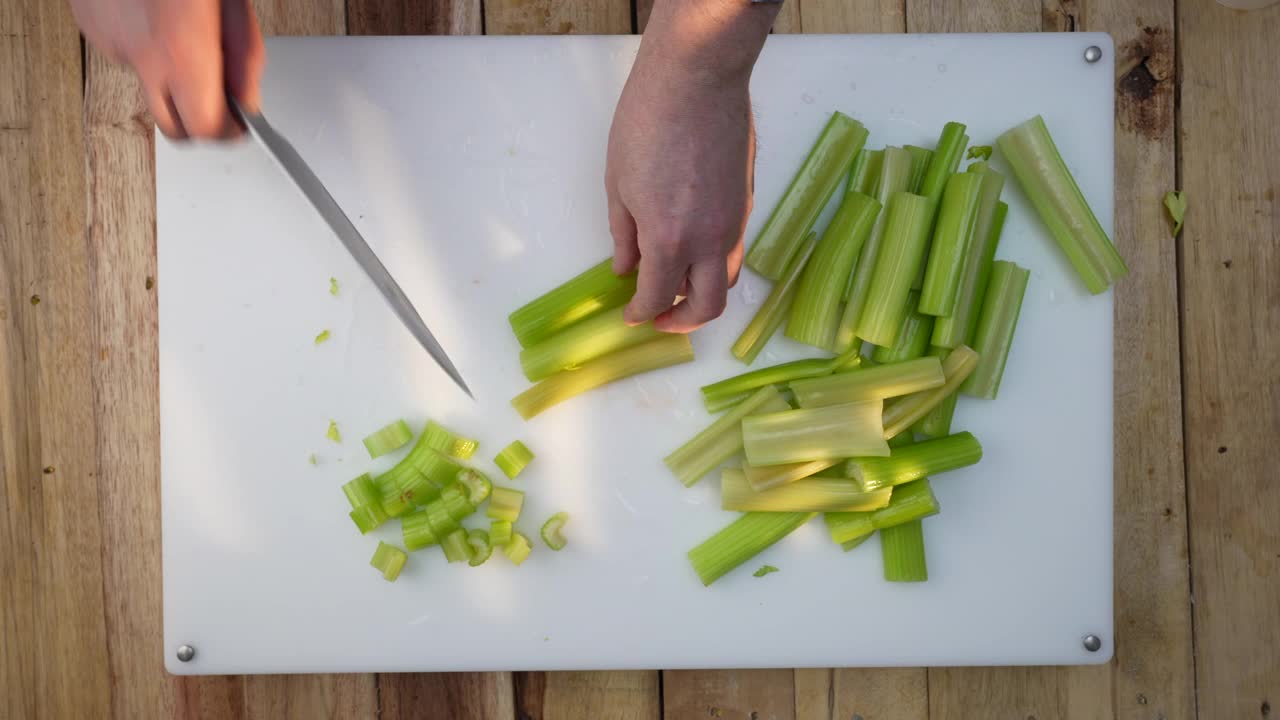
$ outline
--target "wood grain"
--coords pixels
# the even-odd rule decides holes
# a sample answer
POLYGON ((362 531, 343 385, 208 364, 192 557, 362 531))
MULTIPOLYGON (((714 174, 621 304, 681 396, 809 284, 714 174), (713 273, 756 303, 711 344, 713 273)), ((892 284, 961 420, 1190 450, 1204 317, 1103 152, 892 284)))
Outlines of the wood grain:
POLYGON ((869 2, 849 2, 845 0, 805 0, 799 7, 803 32, 812 33, 900 33, 906 31, 906 0, 876 0, 869 2))
POLYGON ((491 35, 534 34, 626 34, 632 32, 631 7, 629 0, 486 0, 484 4, 485 33, 491 35))
POLYGON ((1280 6, 1253 12, 1232 11, 1211 3, 1178 4, 1183 81, 1181 100, 1181 182, 1191 205, 1181 239, 1185 433, 1194 605, 1197 694, 1201 718, 1280 718, 1280 522, 1280 445, 1280 251, 1280 135, 1274 122, 1280 115, 1280 75, 1274 42, 1280 35, 1280 6))
POLYGON ((516 716, 511 673, 414 673, 410 674, 383 674, 378 677, 381 702, 381 720, 411 720, 419 718, 434 720, 451 720, 456 717, 478 720, 511 720, 516 716))
MULTIPOLYGON (((774 23, 772 31, 776 33, 802 33, 801 16, 802 5, 799 1, 792 0, 788 2, 784 2, 774 23)), ((636 32, 643 32, 646 26, 654 5, 654 0, 635 0, 636 32)))
POLYGON ((796 691, 794 670, 773 670, 675 671, 663 672, 663 703, 665 720, 684 720, 688 718, 716 718, 724 720, 796 720, 796 691))
POLYGON ((430 3, 419 0, 346 0, 347 33, 351 35, 477 35, 483 33, 483 14, 480 0, 436 0, 430 3))

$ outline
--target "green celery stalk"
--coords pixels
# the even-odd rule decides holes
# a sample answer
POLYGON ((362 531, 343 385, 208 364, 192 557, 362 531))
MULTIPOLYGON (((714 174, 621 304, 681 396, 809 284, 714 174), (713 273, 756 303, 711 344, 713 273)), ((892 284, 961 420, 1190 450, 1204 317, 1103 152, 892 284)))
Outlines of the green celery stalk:
POLYGON ((470 561, 472 557, 472 547, 468 540, 467 530, 463 528, 458 528, 445 537, 441 539, 440 544, 448 563, 470 561))
POLYGON ((430 419, 426 425, 418 444, 432 448, 448 456, 464 460, 469 459, 479 447, 479 441, 461 436, 430 419))
POLYGON ((790 312, 803 270, 816 247, 816 234, 811 233, 804 241, 774 285, 766 299, 732 347, 732 352, 735 357, 747 364, 752 363, 790 312))
POLYGON ((889 505, 881 509, 868 512, 846 512, 826 513, 823 517, 832 540, 838 544, 844 544, 879 530, 937 514, 940 508, 927 478, 902 485, 893 489, 889 505))
POLYGON ((1008 209, 1007 205, 997 199, 1003 184, 1003 177, 983 163, 973 163, 967 172, 982 174, 982 197, 977 225, 961 270, 951 315, 936 319, 931 344, 940 347, 953 347, 971 342, 987 281, 1008 209))
POLYGON ((562 371, 539 382, 511 400, 511 404, 523 418, 527 420, 560 403, 584 392, 620 379, 690 361, 694 358, 693 348, 688 336, 683 334, 665 334, 657 339, 615 352, 585 363, 576 370, 562 371))
POLYGON ((855 120, 839 112, 834 112, 789 186, 756 238, 746 258, 746 265, 770 280, 780 279, 829 200, 840 184, 866 140, 868 131, 855 120))
MULTIPOLYGON (((928 438, 944 437, 951 434, 951 425, 959 393, 953 393, 946 398, 912 425, 912 430, 928 438)), ((930 347, 929 354, 940 359, 946 358, 951 352, 948 348, 930 347)))
POLYGON ((564 525, 568 522, 569 516, 567 512, 557 512, 548 519, 541 527, 540 534, 543 541, 551 550, 558 551, 564 548, 567 542, 562 532, 564 525))
POLYGON ((902 447, 892 447, 889 457, 875 457, 853 458, 846 462, 844 472, 863 492, 902 485, 922 478, 975 464, 981 460, 983 452, 979 441, 970 432, 962 432, 949 436, 921 441, 902 447))
POLYGON ((748 512, 688 552, 688 558, 704 586, 708 585, 765 550, 813 518, 817 513, 805 512, 748 512))
POLYGON ((513 531, 513 522, 504 520, 491 520, 489 533, 491 545, 495 547, 505 546, 510 541, 513 531))
POLYGON ((933 208, 927 198, 909 193, 896 193, 890 198, 886 213, 885 228, 871 281, 870 288, 858 325, 857 336, 868 342, 879 345, 893 344, 906 312, 906 305, 913 281, 924 261, 932 219, 933 208))
POLYGON ((840 544, 844 552, 848 552, 864 543, 874 535, 874 530, 863 535, 855 537, 840 544))
POLYGON ((517 532, 513 532, 511 538, 503 547, 503 552, 514 565, 519 566, 525 561, 531 552, 532 546, 527 537, 521 533, 517 532))
POLYGON ((880 399, 808 409, 788 410, 745 417, 742 421, 743 446, 748 463, 754 466, 779 465, 804 461, 847 457, 889 455, 881 419, 883 404, 880 399))
POLYGON ((528 347, 548 338, 570 326, 599 312, 626 304, 634 294, 636 287, 636 273, 618 277, 612 270, 612 257, 601 262, 509 314, 509 324, 522 347, 528 347))
POLYGON ((850 192, 845 195, 836 214, 824 232, 810 260, 806 265, 797 288, 785 334, 796 341, 829 350, 834 346, 836 330, 840 320, 844 291, 857 256, 875 224, 881 208, 879 201, 858 192, 850 192))
POLYGON ((654 328, 652 321, 633 326, 624 322, 625 307, 617 307, 602 312, 567 328, 537 343, 524 348, 520 355, 521 368, 527 379, 535 382, 562 370, 575 368, 588 361, 616 351, 655 339, 662 334, 654 328))
POLYGON ((487 517, 494 520, 508 521, 512 523, 516 522, 522 509, 525 493, 511 488, 494 487, 491 493, 487 510, 487 517))
POLYGON ((371 566, 379 570, 387 581, 394 582, 398 577, 407 559, 406 552, 396 547, 380 541, 370 561, 371 566))
POLYGON ((761 467, 744 466, 742 470, 749 484, 753 490, 760 492, 781 486, 813 475, 838 464, 839 459, 823 459, 817 460, 761 467))
POLYGON ((919 305, 920 312, 934 316, 950 316, 955 305, 957 291, 965 260, 969 255, 980 214, 984 177, 978 173, 965 173, 953 174, 947 183, 938 212, 919 305))
POLYGON ((400 419, 381 428, 363 439, 364 444, 371 458, 376 458, 400 448, 412 439, 412 431, 404 420, 400 419))
POLYGON ((751 371, 701 387, 704 406, 709 413, 716 413, 737 405, 762 386, 771 385, 780 389, 787 383, 793 380, 812 377, 819 377, 856 368, 861 365, 861 358, 853 350, 835 358, 817 358, 794 361, 751 371))
POLYGON ((905 144, 904 149, 910 153, 912 158, 912 167, 911 178, 906 192, 917 193, 922 183, 925 174, 934 154, 933 150, 922 147, 905 144))
POLYGON ((885 581, 893 582, 922 582, 928 579, 926 558, 921 519, 917 519, 880 530, 882 554, 885 581))
POLYGON ((864 148, 857 153, 851 166, 846 186, 846 193, 857 192, 867 196, 874 196, 874 184, 878 176, 882 159, 882 150, 872 150, 864 148))
POLYGON ((986 399, 996 399, 1017 323, 1030 272, 1007 260, 994 262, 975 334, 974 349, 979 353, 979 361, 973 373, 960 388, 962 393, 986 399))
POLYGON ((729 468, 722 471, 721 482, 722 508, 726 510, 775 512, 838 511, 869 511, 888 506, 892 490, 888 488, 864 492, 853 481, 842 478, 807 478, 764 491, 756 491, 751 486, 742 470, 729 468))
POLYGON ((946 184, 951 175, 957 171, 964 149, 968 142, 965 125, 957 122, 948 122, 944 127, 916 194, 926 197, 936 204, 940 201, 946 184))
POLYGON ((1101 226, 1058 150, 1042 117, 1038 115, 1007 131, 997 139, 997 144, 1030 202, 1091 293, 1097 294, 1104 291, 1115 281, 1128 273, 1128 268, 1101 226))
POLYGON ((942 386, 945 381, 942 365, 938 359, 933 357, 923 357, 819 378, 792 381, 791 387, 801 408, 814 408, 868 400, 879 400, 913 393, 942 386))
POLYGON ((885 437, 892 438, 907 429, 950 395, 955 393, 963 382, 975 369, 978 358, 977 353, 967 346, 961 345, 952 350, 942 362, 943 372, 946 379, 942 386, 898 398, 886 405, 883 418, 885 437))
POLYGON ((871 357, 875 363, 893 363, 922 357, 926 352, 931 335, 934 322, 934 317, 919 312, 918 307, 919 293, 913 290, 908 296, 905 313, 894 344, 887 346, 876 346, 871 357))
POLYGON ((790 409, 789 405, 773 385, 767 385, 758 389, 747 399, 716 420, 686 443, 664 458, 664 462, 678 480, 687 487, 694 484, 721 463, 742 450, 743 440, 741 429, 742 419, 754 413, 775 412, 790 409))
POLYGON ((510 479, 515 479, 534 458, 534 453, 530 450, 521 441, 517 440, 511 443, 501 450, 494 459, 495 465, 510 479))
POLYGON ((435 544, 439 541, 430 525, 428 511, 424 509, 419 509, 401 516, 401 525, 403 540, 406 550, 415 551, 435 544))
POLYGON ((490 541, 488 532, 482 529, 471 529, 467 531, 467 539, 471 556, 468 564, 473 567, 477 567, 485 563, 491 556, 493 547, 490 541))

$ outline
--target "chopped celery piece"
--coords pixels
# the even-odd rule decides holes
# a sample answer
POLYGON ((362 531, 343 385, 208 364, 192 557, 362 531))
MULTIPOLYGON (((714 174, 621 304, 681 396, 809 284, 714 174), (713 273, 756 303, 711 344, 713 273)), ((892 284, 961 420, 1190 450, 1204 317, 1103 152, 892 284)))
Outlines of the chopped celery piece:
POLYGON ((785 334, 794 340, 823 349, 834 348, 836 331, 840 319, 844 291, 858 255, 873 227, 881 209, 880 202, 859 192, 848 192, 844 197, 836 214, 824 232, 803 272, 793 301, 785 334))
POLYGON ((510 541, 513 531, 513 522, 504 520, 492 520, 490 524, 489 536, 491 544, 496 547, 500 547, 505 545, 510 541))
POLYGON ((968 138, 965 134, 966 125, 955 122, 948 122, 944 127, 916 194, 929 198, 935 205, 939 202, 949 177, 957 170, 968 138))
POLYGON ((747 399, 716 420, 686 443, 664 458, 664 462, 679 481, 686 486, 691 486, 721 463, 742 450, 743 440, 741 429, 742 419, 755 413, 769 413, 791 409, 789 405, 771 384, 758 389, 747 399))
POLYGON ((760 578, 772 573, 779 572, 777 567, 770 565, 763 565, 753 573, 753 577, 760 578))
POLYGON ((824 519, 833 542, 843 544, 882 529, 936 514, 940 509, 927 478, 902 485, 893 489, 889 505, 880 509, 868 512, 826 513, 824 519))
POLYGON ((314 454, 310 454, 308 461, 313 466, 318 464, 317 456, 314 454))
POLYGON ((942 363, 943 371, 946 380, 942 386, 895 399, 885 406, 883 420, 885 438, 891 438, 905 430, 948 397, 956 392, 961 384, 975 369, 978 359, 977 353, 964 344, 951 351, 942 363))
POLYGON ((626 304, 634 294, 636 286, 636 273, 618 277, 612 270, 612 258, 603 261, 511 313, 507 319, 521 347, 528 347, 545 339, 570 326, 599 312, 626 304))
POLYGON ((1007 131, 998 138, 997 144, 1030 202, 1089 290, 1095 294, 1105 291, 1111 283, 1127 274, 1128 268, 1101 226, 1058 150, 1042 117, 1038 115, 1007 131))
POLYGON ((335 277, 329 277, 329 293, 333 296, 338 296, 340 291, 339 288, 339 283, 335 277))
POLYGON ((1171 236, 1175 238, 1180 234, 1183 224, 1187 207, 1187 203, 1185 193, 1181 191, 1168 191, 1163 198, 1163 203, 1173 223, 1171 236))
POLYGON ((926 558, 921 519, 917 519, 880 530, 882 554, 885 580, 892 582, 922 582, 928 580, 926 558))
POLYGON ((885 442, 882 421, 883 402, 879 399, 817 408, 792 410, 749 416, 741 421, 745 455, 752 466, 778 465, 803 461, 856 456, 889 455, 889 448, 885 442))
POLYGON ((858 324, 857 337, 874 344, 889 345, 894 343, 906 311, 906 304, 912 285, 924 262, 933 216, 933 206, 926 197, 903 192, 892 195, 886 208, 885 226, 864 306, 858 324))
POLYGON ((572 369, 601 356, 657 338, 662 334, 649 322, 633 326, 626 323, 623 316, 625 308, 620 306, 600 313, 567 328, 537 343, 524 348, 520 354, 521 369, 528 380, 536 382, 562 370, 572 369))
POLYGON ((336 421, 330 419, 326 434, 327 438, 336 443, 341 443, 341 435, 336 421))
POLYGON ((920 298, 919 312, 934 316, 949 316, 953 310, 965 259, 969 255, 980 214, 984 176, 967 172, 953 174, 948 181, 941 200, 920 298))
POLYGON ((563 527, 567 522, 570 516, 565 512, 558 512, 553 515, 542 525, 540 533, 543 541, 552 551, 558 551, 564 548, 567 542, 562 532, 563 527))
POLYGON ((986 284, 1008 210, 1007 203, 996 201, 989 217, 985 214, 987 201, 998 196, 1003 180, 999 174, 993 171, 983 171, 983 202, 970 249, 964 261, 951 316, 939 317, 935 322, 931 345, 951 348, 971 341, 986 284))
POLYGON ((329 329, 324 329, 314 337, 314 344, 318 345, 325 342, 330 339, 331 333, 329 329))
POLYGON ((470 547, 471 555, 468 564, 473 567, 477 567, 485 563, 490 557, 492 553, 492 548, 489 533, 482 529, 471 529, 467 531, 467 540, 470 547))
POLYGON ((365 473, 343 485, 342 489, 352 508, 355 508, 380 502, 381 495, 369 474, 365 473))
POLYGON ((447 505, 443 501, 437 500, 427 505, 424 509, 427 514, 427 521, 432 533, 436 537, 437 541, 441 541, 460 526, 458 522, 451 514, 447 505))
POLYGON ((400 419, 384 427, 364 438, 363 442, 371 458, 376 458, 400 448, 412 439, 412 432, 404 420, 400 419))
POLYGON ((909 145, 905 145, 904 149, 910 153, 912 158, 912 163, 911 178, 908 184, 907 192, 917 193, 922 182, 928 166, 931 161, 933 155, 933 151, 929 149, 917 146, 909 145))
POLYGON ((514 523, 519 517, 525 496, 524 492, 510 488, 494 487, 491 494, 487 511, 487 516, 492 519, 503 520, 514 523))
POLYGON ((919 312, 918 307, 919 293, 913 290, 909 295, 903 320, 894 343, 888 346, 876 346, 872 355, 872 360, 877 363, 893 363, 922 357, 926 352, 931 335, 934 322, 934 317, 919 312))
POLYGON ((763 303, 732 347, 732 355, 747 364, 752 363, 790 312, 803 270, 816 247, 816 234, 811 233, 802 243, 788 265, 779 277, 763 303))
POLYGON ((813 518, 817 513, 805 512, 748 512, 688 552, 688 558, 703 584, 707 586, 730 571, 754 557, 813 518))
POLYGON ((413 467, 416 468, 421 475, 429 479, 436 485, 442 487, 447 486, 455 480, 458 473, 464 469, 462 465, 433 448, 425 445, 416 445, 404 459, 413 467))
POLYGON ((665 334, 661 337, 590 361, 575 370, 563 371, 543 380, 512 399, 511 404, 523 418, 527 420, 554 406, 579 394, 620 379, 690 361, 694 358, 693 348, 689 337, 684 334, 665 334))
POLYGON ((872 537, 875 531, 873 531, 863 535, 855 537, 840 544, 844 552, 848 552, 864 543, 872 537))
POLYGON ((469 500, 465 492, 447 492, 457 486, 451 486, 442 494, 441 498, 433 502, 442 503, 451 518, 459 523, 468 516, 475 512, 476 508, 469 500))
POLYGON ((850 172, 850 180, 847 190, 849 192, 858 192, 871 197, 875 197, 879 182, 883 163, 884 153, 883 149, 860 151, 860 155, 865 152, 865 160, 862 167, 857 167, 857 160, 850 172))
POLYGON ((439 541, 431 527, 428 510, 421 509, 405 514, 401 519, 402 534, 405 547, 408 551, 415 551, 435 544, 439 541))
POLYGON ((472 557, 472 549, 468 539, 467 529, 458 528, 440 540, 440 544, 448 563, 470 561, 472 557))
POLYGON ((407 559, 407 555, 403 550, 383 542, 379 542, 370 563, 374 568, 378 569, 386 580, 394 582, 398 577, 407 559))
POLYGON ((834 112, 790 184, 753 243, 746 257, 746 265, 770 280, 779 279, 848 171, 866 140, 868 132, 859 122, 839 112, 834 112))
POLYGON ((743 470, 747 481, 753 490, 760 492, 781 486, 813 475, 837 464, 840 460, 834 459, 818 460, 761 467, 744 466, 743 470))
POLYGON ((525 446, 520 440, 512 442, 501 450, 494 459, 495 464, 510 479, 515 479, 534 458, 534 453, 525 446))
POLYGON ((365 534, 379 526, 389 518, 380 501, 375 503, 354 508, 349 512, 349 516, 361 533, 365 534))
POLYGON ((503 552, 514 565, 519 566, 526 560, 530 553, 532 548, 531 544, 526 536, 518 532, 513 532, 511 538, 503 547, 503 552))
POLYGON ((854 481, 843 478, 807 478, 761 492, 753 490, 742 470, 728 468, 722 471, 721 480, 722 509, 740 511, 785 512, 830 511, 871 511, 885 506, 890 502, 891 488, 863 491, 854 481))
POLYGON ((793 381, 790 385, 801 408, 815 408, 861 401, 878 400, 905 395, 941 386, 945 381, 942 365, 936 357, 923 357, 819 378, 793 381))
POLYGON ((947 437, 925 440, 902 447, 893 447, 888 457, 875 457, 853 458, 847 461, 844 472, 862 491, 868 491, 902 485, 922 478, 975 464, 981 460, 983 451, 977 439, 970 432, 961 432, 947 437))
POLYGON ((720 412, 737 405, 761 387, 771 385, 780 389, 787 382, 798 379, 824 376, 835 372, 858 367, 862 359, 853 351, 847 351, 844 355, 829 359, 814 358, 794 361, 751 371, 701 387, 705 409, 712 413, 720 412))
POLYGON ((419 440, 418 444, 432 448, 448 456, 464 460, 470 459, 478 448, 479 444, 477 440, 463 437, 434 421, 428 421, 419 440))
POLYGON ((971 159, 984 160, 989 160, 993 150, 991 146, 971 146, 966 153, 966 158, 971 159))
POLYGON ((993 266, 974 338, 974 349, 979 355, 978 363, 973 373, 961 386, 961 393, 987 399, 995 399, 1007 360, 1030 273, 1012 262, 996 261, 993 266))
POLYGON ((467 499, 473 506, 477 506, 490 496, 492 484, 484 474, 477 470, 470 468, 465 468, 458 473, 456 477, 457 483, 467 489, 467 499))
MULTIPOLYGON (((913 424, 911 429, 929 438, 943 437, 951 434, 951 425, 959 393, 953 393, 913 424)), ((951 352, 946 348, 932 347, 928 350, 930 355, 943 359, 951 352)), ((909 436, 909 433, 904 433, 896 437, 909 436)))

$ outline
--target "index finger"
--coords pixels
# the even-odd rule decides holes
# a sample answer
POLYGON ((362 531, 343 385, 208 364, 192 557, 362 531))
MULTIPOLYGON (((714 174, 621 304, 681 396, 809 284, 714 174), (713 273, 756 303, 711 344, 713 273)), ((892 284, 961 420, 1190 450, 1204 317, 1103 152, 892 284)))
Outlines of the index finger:
POLYGON ((184 129, 192 137, 210 139, 226 138, 237 134, 238 128, 229 111, 224 80, 222 41, 217 30, 220 26, 219 3, 188 3, 187 10, 192 16, 186 17, 184 26, 198 29, 177 41, 171 41, 168 49, 170 65, 167 82, 184 129))

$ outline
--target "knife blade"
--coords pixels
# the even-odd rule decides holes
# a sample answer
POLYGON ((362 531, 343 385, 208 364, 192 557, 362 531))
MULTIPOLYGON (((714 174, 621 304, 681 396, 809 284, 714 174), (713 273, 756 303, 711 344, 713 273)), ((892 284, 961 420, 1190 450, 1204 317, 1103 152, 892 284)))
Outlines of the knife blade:
POLYGON ((475 398, 458 370, 427 326, 404 292, 299 153, 267 120, 261 113, 247 111, 233 98, 229 98, 229 104, 234 113, 250 134, 261 144, 317 211, 372 281, 404 325, 448 376, 470 397, 475 398))

